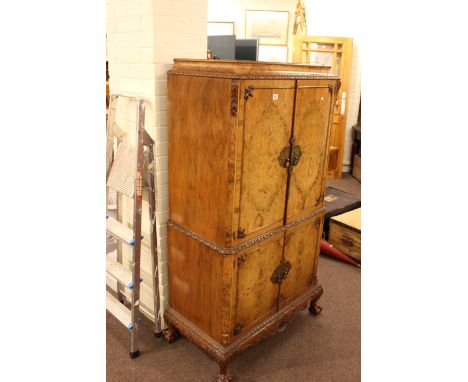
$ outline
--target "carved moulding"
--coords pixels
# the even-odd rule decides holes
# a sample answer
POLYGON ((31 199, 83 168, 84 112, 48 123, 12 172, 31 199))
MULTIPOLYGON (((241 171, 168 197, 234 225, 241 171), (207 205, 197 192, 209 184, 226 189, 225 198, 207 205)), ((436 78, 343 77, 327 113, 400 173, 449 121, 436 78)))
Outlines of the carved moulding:
POLYGON ((278 311, 277 313, 234 340, 229 346, 223 346, 209 336, 169 306, 164 313, 165 321, 175 328, 191 342, 195 344, 201 348, 217 362, 221 365, 227 365, 233 358, 262 340, 275 334, 284 329, 285 325, 292 321, 296 313, 307 308, 309 304, 315 307, 316 303, 323 293, 323 289, 320 284, 298 297, 278 311))
POLYGON ((282 226, 274 229, 264 234, 242 243, 234 247, 228 248, 222 247, 215 243, 189 230, 170 220, 168 220, 167 225, 184 234, 196 240, 214 250, 224 255, 233 255, 244 249, 256 244, 303 222, 325 211, 325 208, 320 208, 309 214, 302 217, 301 218, 282 226))
POLYGON ((300 72, 292 74, 241 74, 220 72, 212 71, 214 72, 206 71, 184 70, 169 70, 167 73, 170 75, 184 75, 188 76, 209 77, 244 80, 245 79, 253 79, 251 80, 260 79, 308 79, 312 80, 329 79, 334 80, 339 79, 339 77, 325 73, 316 73, 300 74, 300 72))
POLYGON ((233 80, 231 84, 231 109, 230 107, 231 112, 231 116, 235 116, 237 115, 238 105, 238 95, 239 81, 237 80, 233 80))

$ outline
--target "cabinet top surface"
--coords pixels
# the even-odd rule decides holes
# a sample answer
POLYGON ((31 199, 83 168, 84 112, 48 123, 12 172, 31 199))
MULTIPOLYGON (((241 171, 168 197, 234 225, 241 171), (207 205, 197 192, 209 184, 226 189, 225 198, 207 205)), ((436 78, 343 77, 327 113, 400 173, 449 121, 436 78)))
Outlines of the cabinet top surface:
POLYGON ((228 78, 283 78, 300 79, 304 78, 333 79, 338 79, 338 77, 329 74, 330 67, 321 65, 311 65, 288 63, 276 63, 256 61, 230 60, 186 59, 175 58, 173 68, 167 73, 172 74, 179 74, 221 77, 228 78))

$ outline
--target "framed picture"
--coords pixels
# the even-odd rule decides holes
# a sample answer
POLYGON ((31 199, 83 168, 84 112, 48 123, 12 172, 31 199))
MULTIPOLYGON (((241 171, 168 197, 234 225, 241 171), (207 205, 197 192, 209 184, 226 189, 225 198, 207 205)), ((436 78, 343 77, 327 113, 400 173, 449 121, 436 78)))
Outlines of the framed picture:
POLYGON ((234 35, 235 33, 235 23, 233 22, 224 22, 210 21, 212 22, 207 22, 207 34, 208 36, 229 35, 234 35))
POLYGON ((287 46, 263 45, 259 45, 258 61, 279 62, 287 62, 287 56, 288 50, 287 46))
POLYGON ((289 21, 289 11, 251 10, 246 10, 245 33, 246 38, 259 38, 259 44, 280 45, 287 45, 289 21))

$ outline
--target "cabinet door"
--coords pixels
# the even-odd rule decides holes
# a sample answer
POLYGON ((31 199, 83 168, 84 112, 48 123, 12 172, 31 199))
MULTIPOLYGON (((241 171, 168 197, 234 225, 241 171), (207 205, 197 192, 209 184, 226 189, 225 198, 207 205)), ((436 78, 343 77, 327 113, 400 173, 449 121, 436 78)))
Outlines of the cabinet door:
POLYGON ((290 266, 287 276, 281 283, 279 297, 279 309, 291 299, 302 293, 308 288, 316 284, 316 272, 320 247, 320 234, 322 229, 323 219, 323 213, 316 218, 312 218, 297 226, 287 230, 285 237, 284 262, 289 262, 290 266))
POLYGON ((293 168, 291 175, 288 204, 287 221, 295 220, 302 215, 322 206, 322 195, 324 183, 324 174, 328 149, 329 129, 330 125, 332 92, 329 87, 335 83, 331 81, 312 81, 298 81, 296 101, 294 131, 294 142, 297 152, 301 153, 298 162, 293 168))
POLYGON ((238 191, 238 216, 237 239, 249 238, 262 232, 283 224, 288 173, 286 168, 281 166, 278 159, 282 151, 288 146, 291 135, 294 101, 294 95, 295 81, 246 81, 242 83, 243 109, 241 114, 242 134, 238 148, 238 166, 241 176, 238 191))
POLYGON ((254 248, 238 255, 237 260, 237 288, 235 324, 233 330, 235 336, 248 330, 255 324, 265 318, 277 312, 278 293, 279 289, 278 284, 271 281, 271 277, 280 263, 283 249, 283 241, 284 233, 281 234, 263 242, 254 248))

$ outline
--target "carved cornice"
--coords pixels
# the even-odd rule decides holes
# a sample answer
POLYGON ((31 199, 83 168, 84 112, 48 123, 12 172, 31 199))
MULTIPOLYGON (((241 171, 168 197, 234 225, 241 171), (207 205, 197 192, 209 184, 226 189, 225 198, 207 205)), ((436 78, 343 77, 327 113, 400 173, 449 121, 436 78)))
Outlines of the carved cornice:
POLYGON ((165 310, 164 317, 166 321, 178 329, 188 340, 201 348, 218 362, 229 362, 236 356, 260 341, 275 334, 294 318, 297 312, 304 309, 309 305, 310 301, 317 301, 323 293, 323 288, 319 285, 310 289, 285 306, 276 313, 233 341, 229 346, 223 346, 170 307, 165 310))
POLYGON ((210 77, 230 79, 240 79, 238 80, 251 79, 253 80, 258 79, 308 79, 314 80, 327 79, 339 79, 339 77, 325 73, 315 73, 309 72, 306 74, 301 74, 300 72, 296 72, 293 74, 279 74, 276 72, 271 74, 267 73, 257 74, 242 74, 223 72, 202 71, 176 70, 169 70, 167 75, 182 75, 189 76, 206 77, 210 77))
POLYGON ((304 216, 283 226, 274 229, 266 233, 231 248, 222 247, 215 243, 185 228, 170 220, 167 223, 167 225, 184 234, 196 240, 214 250, 224 255, 233 255, 245 249, 271 237, 277 234, 285 231, 290 228, 298 225, 305 221, 314 217, 325 211, 325 208, 320 208, 312 213, 304 216))

